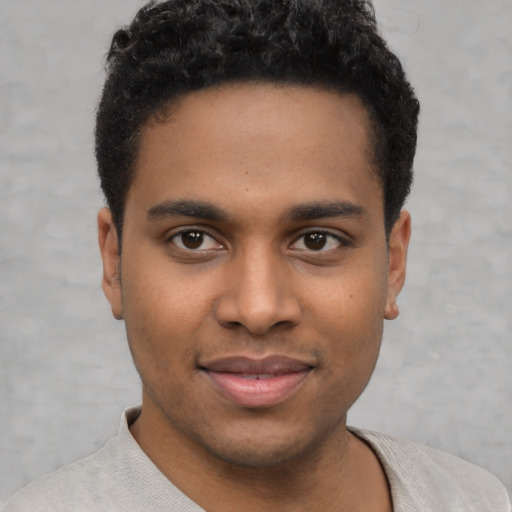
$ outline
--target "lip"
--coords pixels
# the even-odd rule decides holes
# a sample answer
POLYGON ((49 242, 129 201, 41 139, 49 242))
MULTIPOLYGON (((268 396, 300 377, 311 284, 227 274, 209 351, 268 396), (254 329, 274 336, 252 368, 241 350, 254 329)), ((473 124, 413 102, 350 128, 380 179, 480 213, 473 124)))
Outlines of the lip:
POLYGON ((241 407, 250 408, 260 408, 273 406, 285 400, 298 388, 315 367, 307 362, 285 356, 272 355, 261 359, 257 359, 245 356, 235 356, 214 360, 199 366, 213 386, 229 401, 241 407))

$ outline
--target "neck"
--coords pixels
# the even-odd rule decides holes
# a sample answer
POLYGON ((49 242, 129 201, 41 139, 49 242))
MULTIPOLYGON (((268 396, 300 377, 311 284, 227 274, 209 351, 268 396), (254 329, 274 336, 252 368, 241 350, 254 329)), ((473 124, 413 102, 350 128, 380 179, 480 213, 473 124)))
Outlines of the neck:
POLYGON ((312 447, 300 457, 271 467, 240 467, 221 460, 176 429, 149 408, 143 408, 143 412, 130 429, 137 442, 152 461, 173 484, 199 505, 210 511, 234 512, 241 510, 245 512, 262 512, 279 510, 283 512, 345 511, 388 512, 392 510, 387 481, 379 462, 367 445, 347 431, 344 422, 319 445, 312 447))

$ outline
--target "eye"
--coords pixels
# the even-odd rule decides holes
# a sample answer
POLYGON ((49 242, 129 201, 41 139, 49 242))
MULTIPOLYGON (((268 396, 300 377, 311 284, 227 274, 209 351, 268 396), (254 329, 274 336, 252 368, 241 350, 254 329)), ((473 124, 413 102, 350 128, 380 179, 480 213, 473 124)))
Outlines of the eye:
POLYGON ((208 251, 222 248, 223 246, 207 233, 201 230, 193 229, 182 231, 172 236, 170 241, 179 248, 184 250, 191 251, 199 250, 200 251, 208 251))
POLYGON ((292 246, 292 249, 299 250, 321 252, 335 249, 345 244, 341 238, 328 232, 322 231, 313 231, 304 234, 297 239, 292 246))

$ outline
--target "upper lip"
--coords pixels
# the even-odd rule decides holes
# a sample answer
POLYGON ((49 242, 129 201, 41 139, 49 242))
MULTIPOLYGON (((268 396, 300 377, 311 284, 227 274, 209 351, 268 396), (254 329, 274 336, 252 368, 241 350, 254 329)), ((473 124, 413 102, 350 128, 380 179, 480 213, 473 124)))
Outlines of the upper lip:
POLYGON ((199 368, 210 371, 225 373, 254 374, 283 374, 293 372, 307 371, 311 370, 314 366, 307 362, 286 356, 278 355, 270 355, 264 358, 260 359, 244 356, 231 356, 217 359, 200 364, 199 368))

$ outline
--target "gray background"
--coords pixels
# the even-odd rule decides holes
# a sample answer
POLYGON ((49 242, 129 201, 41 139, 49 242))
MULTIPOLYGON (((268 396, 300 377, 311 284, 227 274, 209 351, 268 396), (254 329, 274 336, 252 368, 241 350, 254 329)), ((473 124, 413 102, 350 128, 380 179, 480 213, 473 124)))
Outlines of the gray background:
MULTIPOLYGON (((376 7, 382 30, 402 60, 422 102, 420 142, 416 164, 416 183, 408 206, 415 220, 408 279, 401 301, 401 318, 386 325, 383 353, 374 379, 351 415, 350 423, 405 436, 452 452, 491 470, 512 490, 512 209, 511 205, 512 123, 512 2, 508 0, 376 0, 376 7)), ((141 2, 134 0, 3 0, 0 15, 0 273, 0 502, 28 480, 100 447, 117 429, 121 409, 139 401, 139 383, 127 350, 122 324, 113 320, 100 289, 100 260, 96 245, 95 213, 102 204, 92 154, 93 116, 103 77, 103 58, 113 29, 129 20, 141 2)))

